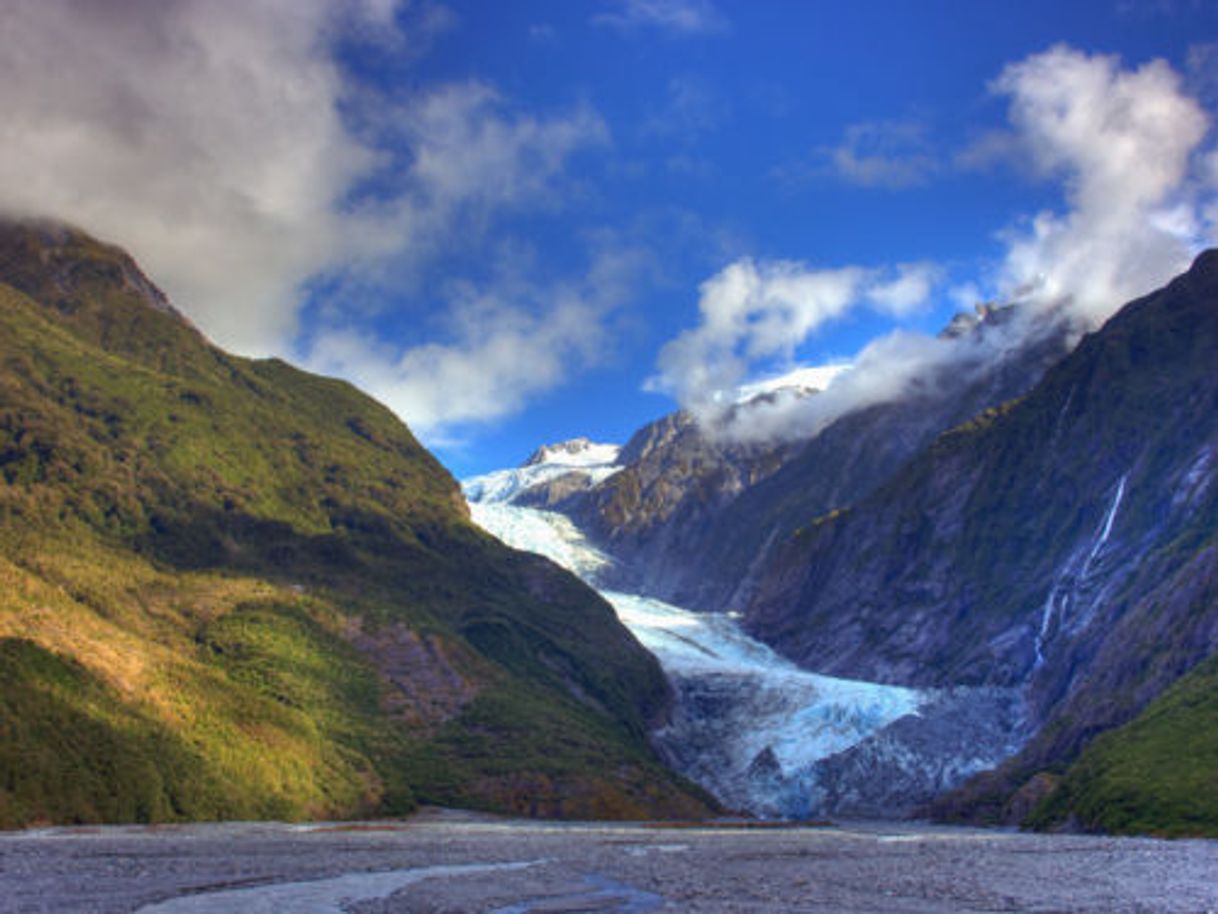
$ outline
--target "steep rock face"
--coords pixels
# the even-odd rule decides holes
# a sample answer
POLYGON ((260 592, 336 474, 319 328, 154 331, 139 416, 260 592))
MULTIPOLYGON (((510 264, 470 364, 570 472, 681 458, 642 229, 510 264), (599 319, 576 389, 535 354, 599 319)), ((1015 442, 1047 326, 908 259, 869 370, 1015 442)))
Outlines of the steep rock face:
POLYGON ((599 484, 551 505, 576 519, 594 540, 617 559, 616 574, 606 577, 605 585, 673 598, 684 594, 698 554, 701 530, 743 491, 777 470, 792 452, 789 446, 743 445, 715 439, 704 432, 690 414, 679 411, 647 425, 634 434, 617 457, 622 469, 599 484))
POLYGON ((1051 370, 1027 397, 952 430, 854 508, 829 516, 811 517, 766 566, 746 612, 749 629, 788 656, 813 669, 898 683, 1027 685, 1041 733, 998 776, 980 783, 962 805, 1003 802, 1035 772, 1073 758, 1094 734, 1129 720, 1168 685, 1218 648, 1218 612, 1214 580, 1218 495, 1218 252, 1208 252, 1167 288, 1131 303, 1051 370))
POLYGON ((964 371, 954 364, 929 373, 898 399, 847 413, 810 439, 780 444, 743 444, 706 433, 687 413, 676 413, 640 429, 618 456, 624 469, 588 492, 549 504, 576 517, 601 546, 618 558, 623 580, 616 582, 679 604, 711 611, 738 609, 750 598, 757 574, 773 549, 809 518, 853 504, 891 476, 938 433, 1028 390, 1067 349, 1068 327, 1052 316, 1028 328, 1008 347, 987 344, 1009 332, 1011 321, 1023 319, 1014 308, 989 308, 952 325, 944 336, 985 343, 993 361, 964 371))
POLYGON ((663 769, 645 735, 665 714, 671 694, 661 671, 594 591, 547 560, 508 549, 472 525, 456 483, 389 411, 344 383, 309 375, 277 360, 247 361, 213 347, 179 315, 125 254, 69 228, 29 223, 0 225, 0 651, 5 657, 0 698, 0 823, 342 816, 401 811, 419 800, 558 815, 695 815, 706 809, 699 795, 663 769), (547 784, 545 804, 524 807, 518 785, 547 784))
POLYGON ((1110 615, 1129 607, 1108 632, 1097 630, 1068 645, 1064 660, 1031 682, 1043 708, 1044 726, 1017 756, 929 805, 928 811, 944 819, 1055 827, 1078 827, 1141 833, 1218 835, 1218 796, 1210 777, 1218 750, 1213 723, 1214 703, 1203 697, 1212 693, 1218 641, 1218 539, 1212 532, 1207 543, 1181 566, 1170 554, 1180 545, 1187 551, 1190 535, 1152 553, 1144 571, 1110 615), (1047 782, 1055 789, 1041 791, 1034 804, 1020 803, 1029 788, 1047 782))

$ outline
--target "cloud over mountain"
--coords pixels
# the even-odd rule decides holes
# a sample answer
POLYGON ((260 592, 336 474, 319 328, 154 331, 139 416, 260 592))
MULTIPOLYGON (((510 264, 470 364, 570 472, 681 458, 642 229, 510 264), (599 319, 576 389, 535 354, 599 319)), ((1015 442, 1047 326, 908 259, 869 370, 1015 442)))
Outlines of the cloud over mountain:
MULTIPOLYGON (((0 185, 0 209, 63 218, 131 248, 185 311, 218 340, 248 352, 270 351, 294 333, 297 288, 319 268, 341 263, 348 217, 341 203, 354 183, 376 165, 375 151, 349 135, 338 111, 345 87, 320 42, 340 21, 340 10, 319 2, 219 4, 181 0, 127 4, 87 4, 17 0, 0 10, 0 39, 7 50, 0 61, 0 170, 11 178, 0 185)), ((369 28, 387 28, 384 6, 348 4, 341 13, 361 20, 369 28)))
POLYGON ((1068 210, 1064 213, 1042 212, 1005 236, 1009 245, 999 287, 1006 296, 1030 297, 1039 302, 1065 301, 1093 327, 1130 299, 1155 287, 1186 268, 1200 241, 1199 207, 1206 195, 1189 182, 1192 159, 1210 124, 1199 104, 1184 93, 1179 76, 1164 61, 1153 61, 1130 71, 1111 55, 1089 55, 1062 45, 1007 67, 994 84, 994 91, 1009 98, 1009 117, 1020 152, 1042 175, 1062 181, 1068 210))
MULTIPOLYGON (((955 288, 1024 304, 1028 317, 988 340, 931 338, 899 329, 867 345, 824 393, 810 400, 784 399, 735 416, 726 433, 744 437, 799 437, 812 434, 843 413, 899 396, 937 370, 956 364, 964 373, 982 369, 1019 341, 1011 334, 1036 331, 1035 313, 1050 310, 1065 314, 1079 331, 1096 328, 1125 302, 1156 287, 1185 269, 1199 248, 1214 241, 1216 189, 1214 154, 1200 151, 1210 123, 1199 103, 1185 93, 1180 77, 1162 60, 1127 70, 1115 56, 1091 55, 1060 45, 1006 67, 990 88, 1009 102, 1007 131, 985 137, 985 158, 1014 156, 1021 171, 1060 183, 1066 210, 1038 212, 1000 231, 1003 259, 991 275, 959 279, 955 288)), ((886 281, 853 267, 812 271, 787 263, 757 266, 750 260, 731 265, 701 286, 700 324, 669 342, 659 355, 660 385, 704 419, 722 419, 731 387, 766 369, 776 356, 789 362, 825 322, 861 305, 884 306, 896 316, 930 297, 934 272, 923 265, 886 281)))
POLYGON ((885 313, 902 314, 918 306, 929 294, 937 271, 930 265, 907 264, 894 269, 870 269, 854 266, 832 269, 818 269, 793 261, 757 261, 747 258, 734 262, 701 285, 699 304, 700 324, 667 343, 658 357, 659 374, 649 382, 654 389, 671 393, 686 407, 707 420, 717 419, 735 403, 735 389, 762 365, 792 362, 797 348, 828 321, 839 318, 855 307, 863 304, 885 313))
POLYGON ((450 284, 444 306, 444 329, 436 342, 402 349, 374 336, 336 326, 317 335, 308 361, 313 370, 348 377, 405 417, 434 444, 456 445, 472 424, 497 420, 518 411, 532 398, 564 382, 581 369, 600 363, 615 346, 609 328, 615 313, 630 296, 635 280, 649 268, 647 254, 626 246, 605 244, 597 251, 582 280, 541 285, 507 271, 483 285, 465 281, 450 284))
POLYGON ((459 232, 469 236, 499 211, 543 203, 571 153, 606 138, 605 124, 588 107, 547 118, 518 113, 488 84, 470 80, 428 85, 409 95, 380 93, 346 74, 336 57, 339 43, 396 44, 425 43, 446 20, 429 7, 416 16, 385 0, 267 0, 257 3, 217 4, 194 0, 124 4, 78 4, 60 0, 16 0, 0 10, 0 38, 8 49, 0 62, 0 171, 20 178, 0 184, 0 209, 11 213, 55 216, 77 224, 132 249, 180 307, 221 344, 252 354, 290 354, 309 282, 330 274, 359 280, 427 258, 459 232))
MULTIPOLYGON (((230 349, 308 362, 370 385, 432 443, 468 434, 554 396, 567 416, 579 413, 574 380, 615 350, 621 357, 600 376, 637 416, 655 405, 637 390, 644 375, 687 404, 715 404, 716 393, 762 373, 782 372, 813 348, 842 355, 862 349, 861 328, 928 326, 927 313, 942 317, 952 288, 975 300, 1071 301, 1084 324, 1178 271, 1218 224, 1218 160, 1203 139, 1213 98, 1209 44, 1173 48, 1178 74, 1162 61, 1126 67, 1119 59, 1059 46, 1011 65, 989 47, 990 103, 971 63, 967 79, 930 82, 900 78, 902 63, 855 54, 845 41, 872 42, 872 25, 850 10, 793 5, 728 7, 713 0, 604 0, 579 10, 565 4, 497 5, 455 0, 254 0, 250 2, 13 0, 0 5, 0 170, 0 213, 56 216, 125 246, 202 330, 230 349), (656 266, 640 283, 632 252, 609 278, 601 233, 616 234, 624 251, 646 251, 656 266), (814 159, 774 182, 775 162, 794 161, 802 151, 814 159), (497 268, 502 251, 527 249, 513 272, 497 268), (696 243, 664 227, 678 221, 701 226, 696 243), (1032 194, 1011 193, 1012 179, 1043 182, 1032 194), (700 279, 707 310, 688 318, 700 279), (1012 222, 1010 200, 1039 200, 1012 222), (859 103, 842 104, 848 82, 859 103)), ((910 36, 940 49, 942 74, 964 72, 937 30, 910 36)), ((909 11, 891 12, 903 31, 922 27, 909 11)), ((1153 43, 1121 48, 1144 61, 1153 43)))

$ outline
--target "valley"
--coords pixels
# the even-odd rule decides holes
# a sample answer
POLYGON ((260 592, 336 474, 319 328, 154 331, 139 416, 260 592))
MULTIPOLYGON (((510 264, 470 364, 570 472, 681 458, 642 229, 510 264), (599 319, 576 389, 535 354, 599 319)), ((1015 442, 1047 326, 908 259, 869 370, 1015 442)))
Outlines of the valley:
MULTIPOLYGON (((728 809, 757 816, 798 819, 841 813, 892 818, 907 815, 942 791, 960 785, 969 775, 991 768, 1017 750, 1024 725, 1020 694, 1012 689, 917 689, 821 675, 800 668, 742 630, 739 613, 693 611, 641 594, 602 589, 623 624, 656 656, 677 693, 669 718, 652 736, 674 768, 712 792, 728 809)), ((620 470, 617 448, 582 441, 543 449, 524 466, 463 481, 473 520, 509 546, 542 554, 596 586, 602 579, 620 580, 611 557, 591 544, 572 520, 560 513, 526 506, 537 489, 574 473, 604 481, 620 470)))
MULTIPOLYGON (((1218 406, 1213 360, 1218 344, 1218 251, 1207 251, 1170 284, 1122 307, 1105 325, 1080 336, 1057 318, 1008 306, 951 324, 935 342, 944 361, 909 391, 878 406, 845 413, 805 440, 740 438, 774 408, 828 411, 852 372, 844 369, 822 390, 772 383, 765 395, 736 403, 714 424, 677 412, 641 428, 620 450, 579 440, 544 449, 542 462, 466 484, 480 523, 519 546, 543 551, 602 589, 625 623, 654 650, 677 687, 679 748, 667 750, 676 766, 730 803, 767 815, 843 814, 891 817, 922 812, 951 821, 1181 835, 1218 834, 1211 789, 1203 786, 1217 758, 1211 659, 1218 648, 1216 587, 1218 406), (792 753, 755 710, 744 716, 758 728, 724 726, 741 741, 734 765, 716 755, 720 739, 702 740, 756 685, 684 674, 680 652, 629 617, 639 603, 695 610, 763 652, 771 676, 785 667, 908 700, 888 716, 843 717, 867 723, 809 753, 792 753), (1146 734, 1197 734, 1182 757, 1146 734), (736 786, 742 766, 754 797, 736 786), (583 448, 599 459, 570 459, 583 448), (969 363, 979 349, 992 357, 969 363)), ((790 719, 804 712, 792 679, 790 719)))
POLYGON ((986 911, 1134 914, 1193 914, 1218 906, 1212 875, 1218 867, 1218 846, 1212 842, 1041 835, 913 824, 845 823, 831 827, 755 829, 699 827, 666 828, 639 824, 530 822, 428 810, 406 821, 305 825, 249 824, 54 829, 0 836, 4 914, 227 914, 232 911, 290 910, 304 914, 466 914, 556 914, 595 911, 783 914, 792 911, 882 914, 975 914, 986 911))
POLYGON ((574 914, 593 911, 1217 914, 1218 903, 1218 1, 744 3, 721 0, 298 0, 0 1, 0 808, 0 914, 574 914))
POLYGON ((829 410, 850 369, 766 385, 709 425, 679 411, 640 428, 623 447, 576 439, 542 447, 523 465, 456 482, 387 409, 350 387, 271 360, 238 359, 213 346, 173 308, 127 254, 61 225, 17 222, 0 226, 3 399, 0 403, 0 573, 1 824, 304 819, 400 814, 425 803, 547 818, 696 819, 725 812, 774 819, 931 816, 948 821, 1175 835, 1215 835, 1218 817, 1207 773, 1218 759, 1215 701, 1218 395, 1211 363, 1218 348, 1218 252, 1207 252, 1169 286, 1133 302, 1063 355, 1067 325, 1010 306, 954 321, 935 342, 942 364, 902 397, 837 417, 809 438, 759 441, 739 436, 773 408, 829 410))

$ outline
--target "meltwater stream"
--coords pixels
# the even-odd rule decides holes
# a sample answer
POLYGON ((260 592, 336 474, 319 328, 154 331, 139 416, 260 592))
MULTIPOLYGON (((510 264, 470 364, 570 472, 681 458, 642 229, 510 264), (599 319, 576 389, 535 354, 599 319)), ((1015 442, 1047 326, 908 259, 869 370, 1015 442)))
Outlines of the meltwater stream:
MULTIPOLYGON (((771 817, 804 817, 818 812, 821 794, 815 762, 853 746, 899 718, 916 713, 925 696, 912 689, 821 676, 800 669, 742 631, 736 620, 728 615, 696 612, 642 596, 605 590, 601 594, 614 606, 620 619, 658 659, 678 696, 670 724, 655 737, 676 768, 715 794, 727 807, 771 817)), ((543 554, 596 586, 598 572, 613 560, 592 546, 567 516, 511 503, 527 487, 573 469, 569 466, 542 465, 501 471, 465 481, 463 487, 475 522, 510 546, 543 554)), ((579 471, 604 476, 607 467, 579 465, 579 471)))

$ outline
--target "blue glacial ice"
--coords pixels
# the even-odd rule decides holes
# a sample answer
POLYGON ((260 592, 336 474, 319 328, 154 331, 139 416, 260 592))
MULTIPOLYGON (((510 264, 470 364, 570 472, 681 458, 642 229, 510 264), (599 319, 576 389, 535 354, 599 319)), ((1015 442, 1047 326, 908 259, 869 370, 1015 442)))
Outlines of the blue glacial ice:
MULTIPOLYGON (((699 613, 644 596, 602 590, 626 627, 656 656, 674 686, 677 699, 669 724, 654 735, 660 749, 678 769, 714 793, 727 807, 763 816, 803 816, 818 812, 817 762, 856 745, 898 719, 916 714, 926 696, 913 689, 823 676, 800 669, 745 633, 732 614, 699 613)), ((530 485, 563 471, 559 467, 538 466, 496 472, 463 483, 474 521, 512 547, 545 555, 595 586, 599 574, 614 560, 590 544, 571 520, 558 513, 512 504, 512 500, 530 485)), ((612 467, 592 467, 603 478, 612 467)))

